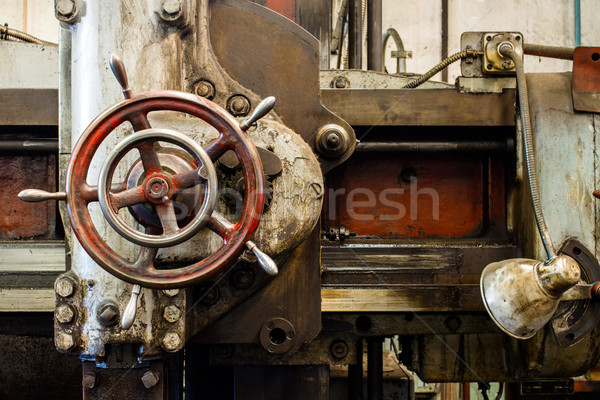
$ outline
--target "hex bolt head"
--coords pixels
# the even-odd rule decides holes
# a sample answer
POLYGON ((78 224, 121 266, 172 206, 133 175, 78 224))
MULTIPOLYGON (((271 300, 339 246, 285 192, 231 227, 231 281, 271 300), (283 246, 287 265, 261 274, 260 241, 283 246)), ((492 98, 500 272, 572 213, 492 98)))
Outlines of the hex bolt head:
POLYGON ((178 295, 180 291, 179 289, 167 289, 162 291, 165 296, 170 297, 174 297, 178 295))
POLYGON ((88 389, 93 389, 95 386, 97 382, 97 377, 95 373, 89 373, 83 376, 82 383, 83 388, 88 389))
POLYGON ((181 10, 181 2, 178 0, 164 0, 162 3, 162 10, 163 10, 165 14, 172 16, 177 14, 182 11, 181 10))
POLYGON ((143 384, 146 389, 150 389, 155 386, 159 381, 160 378, 158 373, 152 370, 147 370, 144 374, 141 379, 141 380, 143 384))
POLYGON ((62 324, 71 323, 75 315, 75 311, 72 306, 71 306, 67 304, 63 304, 58 307, 55 311, 55 317, 58 322, 62 324))
POLYGON ((213 98, 215 94, 215 89, 214 85, 210 82, 206 80, 201 80, 194 85, 194 91, 196 95, 209 99, 209 100, 213 98))
POLYGON ((67 333, 61 333, 56 336, 55 340, 55 344, 58 350, 66 351, 70 349, 74 346, 74 341, 73 336, 67 333))
POLYGON ((228 100, 227 104, 227 108, 230 113, 235 116, 243 116, 247 115, 250 110, 250 102, 245 96, 241 95, 234 95, 228 100))
POLYGON ((64 277, 59 277, 55 282, 55 291, 59 296, 63 297, 67 297, 71 296, 74 292, 74 282, 69 278, 62 276, 64 277))
POLYGON ((345 358, 348 354, 349 350, 349 348, 347 344, 344 340, 340 339, 333 341, 330 348, 330 351, 333 357, 337 359, 341 359, 345 358))
POLYGON ((56 0, 55 3, 55 10, 56 14, 61 16, 64 17, 70 17, 75 13, 75 9, 76 9, 74 1, 70 0, 56 0))
POLYGON ((179 335, 177 333, 173 332, 167 332, 163 337, 162 341, 161 343, 164 350, 168 352, 176 352, 179 347, 181 343, 181 339, 179 335))
POLYGON ((177 306, 173 305, 168 305, 170 306, 165 307, 163 314, 164 319, 169 322, 171 323, 175 323, 176 322, 180 319, 182 314, 181 311, 177 306))

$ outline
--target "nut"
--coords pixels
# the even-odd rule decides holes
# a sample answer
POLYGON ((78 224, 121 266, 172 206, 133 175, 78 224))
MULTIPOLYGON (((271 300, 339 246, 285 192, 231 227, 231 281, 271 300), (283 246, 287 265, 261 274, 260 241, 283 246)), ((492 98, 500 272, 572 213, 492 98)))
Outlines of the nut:
POLYGON ((165 14, 172 16, 177 14, 181 12, 181 2, 178 0, 164 0, 162 3, 162 10, 163 10, 165 14))
POLYGON ((105 301, 99 305, 97 312, 97 318, 100 323, 105 326, 111 326, 116 324, 119 320, 119 308, 114 302, 110 301, 105 301))
POLYGON ((177 351, 181 343, 181 341, 180 337, 177 333, 171 332, 167 332, 164 336, 162 340, 162 346, 164 350, 168 352, 172 352, 177 351))
POLYGON ((97 382, 97 377, 95 373, 89 373, 83 376, 82 383, 83 388, 88 389, 93 389, 95 386, 97 382))
POLYGON ((158 373, 152 370, 147 370, 144 374, 141 379, 141 380, 143 384, 146 389, 149 389, 153 387, 158 383, 160 378, 158 373))
POLYGON ((63 297, 67 297, 71 296, 74 292, 74 285, 73 281, 69 278, 63 276, 58 278, 55 283, 55 291, 59 296, 63 297))
POLYGON ((242 116, 247 115, 250 110, 250 102, 245 96, 241 95, 234 95, 228 100, 227 104, 227 108, 230 113, 235 116, 242 116))
POLYGON ((173 305, 168 305, 170 306, 165 307, 163 314, 164 319, 169 322, 173 323, 177 321, 181 318, 181 311, 177 306, 173 305))
POLYGON ((55 341, 56 348, 63 351, 67 351, 68 350, 74 346, 74 341, 72 335, 65 333, 61 333, 56 336, 55 341))
POLYGON ((330 86, 332 88, 349 88, 350 86, 350 82, 347 77, 341 76, 337 76, 332 79, 330 86))
POLYGON ((210 100, 214 97, 215 93, 215 89, 214 85, 210 82, 206 80, 201 80, 194 85, 194 91, 196 95, 206 98, 210 100))
POLYGON ((337 359, 342 359, 346 357, 349 351, 349 348, 347 344, 344 340, 340 339, 333 341, 330 348, 330 351, 333 357, 337 359))
POLYGON ((168 297, 174 297, 178 295, 180 291, 179 289, 168 289, 161 291, 168 297))
POLYGON ((60 323, 65 324, 70 322, 73 320, 75 313, 73 307, 67 304, 62 304, 64 305, 61 305, 56 309, 55 314, 56 320, 60 323))
POLYGON ((75 12, 76 8, 75 3, 71 0, 56 0, 55 5, 55 10, 56 14, 61 16, 64 17, 72 17, 75 12))
POLYGON ((324 156, 334 158, 343 155, 349 149, 349 136, 346 130, 342 126, 335 124, 328 124, 321 127, 317 133, 315 140, 316 148, 319 153, 324 156))

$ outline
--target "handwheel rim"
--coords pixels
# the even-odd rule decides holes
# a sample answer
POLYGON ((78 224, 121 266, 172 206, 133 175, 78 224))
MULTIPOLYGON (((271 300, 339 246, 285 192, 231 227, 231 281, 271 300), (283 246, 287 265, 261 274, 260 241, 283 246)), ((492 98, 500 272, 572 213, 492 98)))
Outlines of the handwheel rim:
POLYGON ((134 133, 121 142, 110 151, 101 168, 98 180, 98 196, 101 209, 107 221, 117 233, 126 239, 141 246, 160 248, 169 247, 179 244, 191 238, 206 224, 215 207, 217 196, 217 179, 214 165, 202 147, 188 137, 170 129, 152 128, 134 133), (173 235, 164 234, 159 236, 142 233, 135 230, 128 225, 115 213, 110 201, 108 189, 112 175, 113 166, 118 156, 138 142, 146 141, 151 139, 155 139, 179 145, 196 157, 196 161, 200 161, 208 174, 206 189, 202 204, 199 211, 191 222, 186 225, 181 231, 173 235))
POLYGON ((259 224, 262 213, 264 178, 261 162, 255 146, 240 128, 236 120, 220 107, 206 99, 188 93, 168 91, 139 94, 108 109, 97 117, 86 129, 75 146, 68 166, 66 178, 67 210, 74 233, 81 245, 95 262, 110 273, 127 282, 158 289, 179 288, 195 284, 213 275, 223 268, 233 264, 244 249, 245 244, 259 224), (238 142, 218 150, 223 152, 230 148, 235 150, 243 167, 246 188, 242 216, 235 226, 235 234, 228 238, 220 249, 203 260, 185 267, 172 270, 143 269, 112 251, 98 232, 91 219, 87 205, 93 201, 93 188, 88 185, 86 181, 92 157, 100 143, 119 125, 140 113, 148 114, 153 111, 176 111, 186 113, 204 120, 219 131, 221 139, 234 136, 238 142))

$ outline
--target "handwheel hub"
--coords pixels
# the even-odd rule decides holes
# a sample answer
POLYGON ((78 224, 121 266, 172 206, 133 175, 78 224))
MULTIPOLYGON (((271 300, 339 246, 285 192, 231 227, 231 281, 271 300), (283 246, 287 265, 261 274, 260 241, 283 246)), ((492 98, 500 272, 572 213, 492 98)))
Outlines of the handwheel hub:
POLYGON ((172 194, 172 185, 169 178, 165 176, 159 176, 155 175, 147 179, 145 185, 145 192, 146 198, 150 201, 154 203, 163 203, 167 201, 171 198, 172 194))

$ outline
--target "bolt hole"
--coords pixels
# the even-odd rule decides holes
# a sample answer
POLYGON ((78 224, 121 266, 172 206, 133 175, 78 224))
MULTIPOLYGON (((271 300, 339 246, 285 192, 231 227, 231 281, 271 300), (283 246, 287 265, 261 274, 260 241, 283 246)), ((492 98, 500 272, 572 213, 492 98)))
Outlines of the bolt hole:
POLYGON ((356 328, 360 331, 364 332, 370 330, 372 326, 372 323, 370 318, 366 316, 359 316, 356 321, 355 324, 356 328))
POLYGON ((269 337, 270 341, 273 345, 280 345, 284 343, 286 339, 286 333, 283 329, 279 328, 275 328, 269 333, 269 337))
POLYGON ((518 35, 514 38, 518 41, 520 41, 521 40, 521 36, 518 35))
POLYGON ((576 247, 573 248, 573 253, 576 255, 580 255, 582 252, 580 248, 576 247))
POLYGON ((571 341, 575 340, 573 339, 575 338, 573 333, 570 333, 566 335, 566 339, 571 342, 571 341))
POLYGON ((597 62, 600 60, 600 53, 595 52, 593 53, 592 53, 591 57, 592 61, 597 62))

